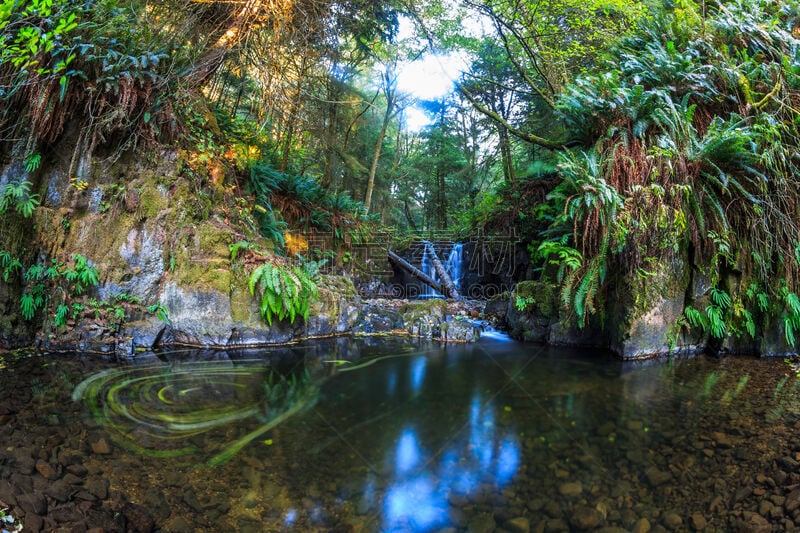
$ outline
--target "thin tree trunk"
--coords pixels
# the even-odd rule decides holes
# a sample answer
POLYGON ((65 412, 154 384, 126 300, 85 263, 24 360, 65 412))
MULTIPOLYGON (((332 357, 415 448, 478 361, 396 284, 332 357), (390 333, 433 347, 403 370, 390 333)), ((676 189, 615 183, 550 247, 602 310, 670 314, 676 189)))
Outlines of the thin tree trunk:
POLYGON ((498 131, 500 140, 501 162, 503 169, 504 177, 507 183, 515 183, 515 174, 513 166, 513 160, 511 150, 511 146, 509 134, 506 128, 502 125, 498 125, 498 131))
POLYGON ((446 270, 435 251, 433 244, 428 241, 423 241, 427 248, 436 272, 441 281, 442 290, 439 291, 447 298, 452 298, 456 299, 460 298, 458 291, 452 279, 446 270))
POLYGON ((392 251, 388 251, 388 259, 394 264, 406 271, 420 281, 431 287, 436 291, 442 293, 442 286, 437 282, 415 267, 406 261, 401 257, 392 251))
POLYGON ((288 167, 289 160, 291 153, 292 143, 297 124, 300 107, 300 103, 302 92, 302 85, 304 81, 306 70, 306 56, 303 54, 298 77, 296 89, 289 112, 286 136, 284 142, 279 169, 281 172, 285 172, 288 167))
POLYGON ((389 108, 387 105, 387 111, 384 116, 384 120, 382 124, 376 145, 370 169, 364 202, 366 214, 370 211, 375 179, 379 160, 382 150, 382 146, 386 133, 390 116, 389 108))
POLYGON ((376 144, 370 169, 364 203, 366 214, 370 212, 372 198, 377 168, 382 150, 382 145, 385 138, 389 123, 395 111, 396 101, 396 89, 397 77, 393 69, 391 71, 388 66, 383 75, 383 89, 386 100, 386 108, 378 138, 376 144))

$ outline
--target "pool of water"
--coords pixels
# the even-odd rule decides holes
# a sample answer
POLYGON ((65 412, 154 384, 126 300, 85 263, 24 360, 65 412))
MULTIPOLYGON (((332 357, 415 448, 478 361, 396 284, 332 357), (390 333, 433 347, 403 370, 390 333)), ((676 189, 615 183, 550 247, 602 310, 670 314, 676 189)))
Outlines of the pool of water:
POLYGON ((105 531, 579 531, 607 527, 609 531, 686 530, 791 530, 800 513, 800 442, 796 399, 800 382, 786 363, 745 358, 696 358, 625 364, 601 353, 536 347, 492 337, 471 345, 450 345, 390 338, 332 339, 279 349, 227 353, 183 351, 144 356, 129 364, 104 362, 88 356, 41 355, 5 362, 0 378, 0 505, 34 531, 100 527, 105 531))

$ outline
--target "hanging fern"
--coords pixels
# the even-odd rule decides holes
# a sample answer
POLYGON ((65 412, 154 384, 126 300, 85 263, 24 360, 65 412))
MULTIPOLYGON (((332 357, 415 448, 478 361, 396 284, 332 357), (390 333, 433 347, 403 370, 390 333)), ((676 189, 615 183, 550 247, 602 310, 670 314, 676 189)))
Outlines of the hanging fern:
POLYGON ((290 322, 294 322, 298 316, 302 316, 304 320, 308 320, 310 308, 310 304, 318 299, 318 290, 316 284, 301 267, 285 267, 266 262, 255 268, 249 278, 249 287, 251 295, 256 295, 256 289, 260 291, 261 299, 259 309, 264 319, 271 327, 274 317, 280 321, 288 318, 290 322))
POLYGON ((0 215, 5 214, 8 210, 12 208, 25 218, 29 218, 40 204, 39 195, 31 193, 32 183, 26 180, 20 180, 8 183, 0 189, 0 215))

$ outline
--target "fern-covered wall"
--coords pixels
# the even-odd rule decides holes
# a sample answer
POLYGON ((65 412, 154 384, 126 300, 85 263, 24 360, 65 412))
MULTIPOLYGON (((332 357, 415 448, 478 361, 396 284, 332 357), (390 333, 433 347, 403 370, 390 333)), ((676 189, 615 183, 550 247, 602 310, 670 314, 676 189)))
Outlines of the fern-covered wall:
POLYGON ((290 324, 288 320, 270 326, 260 317, 258 301, 248 290, 247 272, 232 263, 229 246, 246 237, 258 243, 258 236, 225 220, 223 208, 207 201, 207 194, 193 187, 182 173, 183 163, 176 152, 142 153, 135 159, 107 161, 98 158, 87 161, 80 177, 67 178, 66 161, 54 155, 32 173, 20 172, 20 163, 6 167, 1 185, 12 180, 27 180, 41 201, 29 218, 7 210, 0 228, 0 250, 21 263, 0 286, 0 346, 10 348, 35 344, 53 350, 117 351, 121 356, 151 347, 158 342, 220 347, 288 342, 303 337, 335 334, 349 330, 357 318, 357 296, 351 284, 332 281, 321 288, 325 297, 313 306, 314 316, 290 324), (73 293, 76 281, 67 277, 74 274, 76 253, 98 277, 82 294, 73 293), (32 318, 25 321, 20 312, 20 298, 36 290, 37 284, 45 290, 32 318), (28 272, 37 272, 38 265, 58 279, 43 276, 35 281, 28 272))

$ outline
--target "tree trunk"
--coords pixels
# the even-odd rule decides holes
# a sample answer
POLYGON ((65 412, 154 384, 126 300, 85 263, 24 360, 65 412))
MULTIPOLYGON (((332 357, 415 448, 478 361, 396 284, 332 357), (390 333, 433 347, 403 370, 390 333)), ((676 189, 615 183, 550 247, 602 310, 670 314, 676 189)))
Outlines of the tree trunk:
POLYGON ((387 111, 384 118, 375 148, 369 174, 367 186, 364 203, 366 213, 368 214, 371 207, 371 203, 378 163, 379 161, 382 149, 382 145, 387 131, 389 119, 389 109, 387 106, 387 111))
POLYGON ((280 172, 285 172, 288 167, 294 135, 299 121, 298 116, 301 104, 302 88, 306 73, 306 56, 303 54, 299 70, 296 88, 291 105, 288 118, 288 128, 285 137, 279 168, 280 172))
POLYGON ((458 291, 452 279, 446 270, 435 251, 433 244, 428 241, 422 241, 426 246, 436 272, 441 281, 442 290, 439 291, 447 298, 451 298, 456 299, 460 298, 458 291))
POLYGON ((442 293, 442 286, 437 282, 409 263, 392 251, 388 251, 388 259, 396 265, 406 271, 420 281, 431 287, 436 291, 442 293))
POLYGON ((377 168, 382 150, 382 145, 385 138, 388 126, 395 112, 396 100, 397 76, 394 70, 395 64, 391 68, 387 65, 383 75, 383 90, 386 100, 386 108, 381 127, 374 152, 369 174, 364 203, 366 214, 370 212, 372 198, 377 168))
POLYGON ((508 131, 503 125, 499 124, 497 125, 500 141, 501 163, 502 165, 504 177, 507 183, 513 184, 515 181, 515 174, 513 166, 513 160, 511 148, 511 144, 508 131))
POLYGON ((222 19, 223 23, 217 26, 211 33, 215 43, 205 51, 195 62, 191 70, 183 76, 183 83, 192 88, 198 88, 205 84, 209 79, 217 73, 234 48, 239 45, 246 36, 249 29, 259 13, 260 3, 256 0, 248 0, 241 4, 241 8, 229 18, 222 19))

